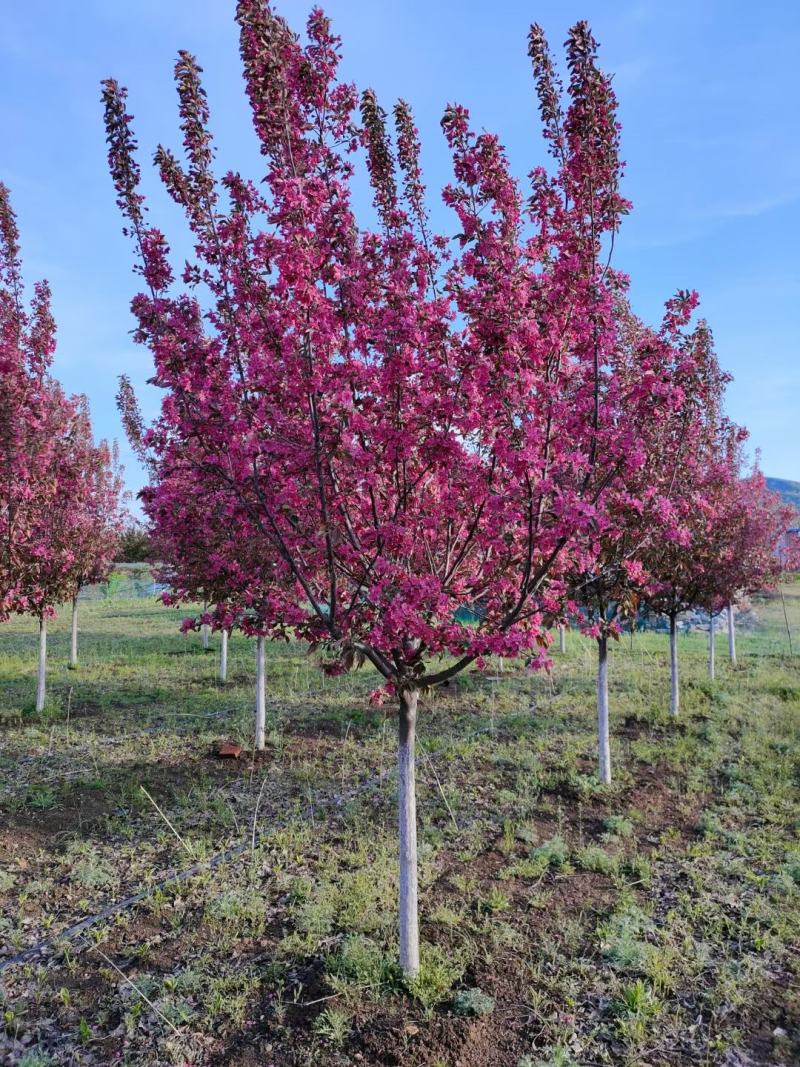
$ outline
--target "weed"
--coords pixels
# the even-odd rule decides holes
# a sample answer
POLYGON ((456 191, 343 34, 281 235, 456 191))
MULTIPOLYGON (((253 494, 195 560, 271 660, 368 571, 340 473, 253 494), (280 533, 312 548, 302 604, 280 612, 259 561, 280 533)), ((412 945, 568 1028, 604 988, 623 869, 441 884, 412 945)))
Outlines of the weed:
POLYGON ((580 869, 604 874, 610 876, 616 874, 619 867, 619 859, 598 846, 588 846, 577 851, 575 855, 576 864, 580 869))
POLYGON ((651 947, 640 936, 652 925, 645 915, 636 906, 632 906, 616 914, 598 928, 603 955, 613 966, 624 971, 641 969, 644 965, 651 947))
POLYGON ((470 988, 457 991, 452 1000, 452 1007, 455 1014, 461 1016, 477 1016, 491 1014, 495 1009, 495 1000, 478 988, 470 988))
POLYGON ((621 997, 614 1003, 613 1007, 617 1014, 643 1016, 657 1013, 660 1007, 660 1003, 653 993, 651 988, 641 979, 637 979, 623 989, 621 997))
POLYGON ((345 939, 338 953, 328 956, 325 961, 326 971, 333 977, 332 986, 341 992, 349 985, 366 992, 375 999, 385 991, 398 989, 400 983, 397 965, 384 952, 378 944, 359 934, 353 934, 345 939))
POLYGON ((342 1008, 331 1006, 323 1011, 314 1022, 314 1030, 317 1035, 338 1047, 343 1046, 350 1031, 351 1023, 349 1014, 342 1008))
POLYGON ((448 956, 443 949, 438 946, 423 944, 421 948, 420 968, 417 977, 406 980, 406 986, 409 992, 422 1006, 426 1014, 430 1014, 433 1008, 447 996, 455 983, 461 978, 464 972, 464 964, 461 958, 448 956))
POLYGON ((510 906, 511 902, 509 898, 503 891, 496 887, 492 887, 478 902, 478 911, 486 913, 494 913, 507 910, 510 906))
POLYGON ((627 817, 619 814, 606 817, 603 822, 603 828, 608 835, 621 838, 627 838, 633 835, 634 831, 634 827, 633 822, 627 817))

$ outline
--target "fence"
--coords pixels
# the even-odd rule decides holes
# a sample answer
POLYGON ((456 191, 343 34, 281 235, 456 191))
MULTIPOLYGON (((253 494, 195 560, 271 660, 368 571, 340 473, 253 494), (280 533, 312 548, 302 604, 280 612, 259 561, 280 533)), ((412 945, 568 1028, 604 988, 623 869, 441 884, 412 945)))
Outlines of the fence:
POLYGON ((97 601, 103 600, 142 598, 155 598, 169 587, 166 584, 158 581, 150 565, 146 563, 122 563, 116 565, 106 582, 86 586, 81 589, 79 600, 97 601))

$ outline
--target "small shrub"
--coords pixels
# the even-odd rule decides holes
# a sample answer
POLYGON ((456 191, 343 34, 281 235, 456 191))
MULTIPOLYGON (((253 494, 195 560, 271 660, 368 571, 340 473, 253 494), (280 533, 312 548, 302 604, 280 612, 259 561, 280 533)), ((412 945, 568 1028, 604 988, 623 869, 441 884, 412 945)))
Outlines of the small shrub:
POLYGON ((794 884, 800 886, 800 852, 790 852, 786 854, 785 871, 794 884))
POLYGON ((71 873, 72 880, 87 888, 99 888, 109 885, 113 880, 113 875, 95 849, 89 848, 86 853, 75 861, 71 873))
POLYGON ((212 924, 226 928, 229 933, 240 936, 246 933, 255 937, 263 931, 265 920, 265 906, 262 894, 254 888, 234 888, 226 891, 211 899, 206 906, 206 917, 212 924))
POLYGON ((24 1054, 17 1062, 19 1067, 55 1067, 56 1061, 47 1054, 36 1051, 32 1051, 24 1054))
POLYGON ((51 808, 55 805, 57 797, 56 791, 49 785, 41 783, 33 783, 27 787, 25 794, 25 804, 30 807, 35 809, 44 810, 51 808))

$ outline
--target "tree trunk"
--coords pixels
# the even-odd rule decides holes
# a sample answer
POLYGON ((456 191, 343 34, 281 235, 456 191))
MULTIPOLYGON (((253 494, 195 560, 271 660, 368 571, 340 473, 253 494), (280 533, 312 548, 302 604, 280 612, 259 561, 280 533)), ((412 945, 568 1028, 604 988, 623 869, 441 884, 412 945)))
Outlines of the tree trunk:
POLYGON ((202 647, 204 651, 208 651, 209 647, 209 625, 204 622, 201 626, 202 647))
POLYGON ((398 763, 399 793, 399 841, 400 863, 399 916, 400 948, 400 964, 404 974, 413 979, 419 970, 417 838, 415 780, 415 733, 419 690, 403 690, 400 695, 398 763))
POLYGON ((564 625, 559 625, 559 649, 561 654, 566 654, 566 634, 564 625))
POLYGON ((735 625, 733 605, 729 604, 726 609, 727 614, 729 655, 732 665, 736 666, 736 653, 735 625))
POLYGON ((258 751, 263 751, 265 747, 266 701, 265 638, 258 635, 256 643, 256 713, 255 746, 258 751))
POLYGON ((671 682, 670 717, 677 717, 680 705, 679 672, 677 641, 677 635, 676 614, 671 614, 670 617, 670 668, 671 682))
POLYGON ((45 703, 46 689, 46 666, 47 644, 47 625, 46 616, 41 616, 40 621, 38 671, 35 709, 37 713, 42 712, 45 703))
POLYGON ((69 664, 69 668, 76 668, 78 664, 78 611, 77 592, 72 601, 71 632, 71 638, 69 664))
POLYGON ((224 684, 227 679, 228 642, 228 631, 224 629, 221 632, 220 656, 219 675, 219 681, 224 684))
POLYGON ((597 705, 599 762, 599 775, 601 782, 608 784, 611 780, 611 764, 609 730, 608 683, 608 657, 607 636, 598 637, 597 705))
POLYGON ((708 671, 710 679, 715 680, 715 617, 713 613, 710 614, 709 631, 708 671))

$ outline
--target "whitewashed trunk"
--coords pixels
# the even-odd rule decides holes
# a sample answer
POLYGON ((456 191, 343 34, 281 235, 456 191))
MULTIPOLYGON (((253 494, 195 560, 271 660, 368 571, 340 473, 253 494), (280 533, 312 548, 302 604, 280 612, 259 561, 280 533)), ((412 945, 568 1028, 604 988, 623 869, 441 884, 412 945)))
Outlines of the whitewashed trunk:
POLYGON ((611 765, 609 723, 608 686, 608 657, 607 636, 598 638, 597 704, 599 767, 599 775, 601 782, 606 783, 611 783, 611 765))
POLYGON ((559 647, 561 654, 566 654, 566 633, 564 625, 559 625, 559 647))
POLYGON ((715 679, 715 617, 713 613, 710 615, 709 630, 708 672, 711 680, 715 679))
POLYGON ((415 780, 415 735, 418 699, 419 694, 417 690, 403 691, 400 696, 398 742, 399 851, 400 855, 399 906, 400 964, 404 974, 413 979, 419 970, 417 835, 415 780))
POLYGON ((221 631, 220 654, 219 679, 221 683, 225 683, 227 679, 228 647, 228 631, 224 629, 221 631))
POLYGON ((673 718, 678 716, 680 703, 679 672, 677 641, 677 627, 675 614, 670 617, 670 671, 671 683, 670 714, 673 718))
POLYGON ((265 640, 264 636, 258 636, 256 643, 256 709, 255 746, 258 751, 263 751, 265 747, 266 721, 266 674, 265 651, 265 640))
POLYGON ((209 625, 204 623, 201 627, 202 647, 204 651, 208 651, 209 647, 209 633, 210 629, 209 625))
POLYGON ((77 667, 78 663, 78 603, 76 594, 72 601, 71 630, 71 638, 70 649, 69 666, 73 668, 77 667))
POLYGON ((733 605, 729 604, 726 609, 727 615, 729 656, 732 664, 736 666, 736 651, 735 628, 734 612, 733 605))
POLYGON ((35 709, 38 714, 44 709, 46 693, 46 666, 47 644, 47 619, 43 616, 40 620, 38 669, 36 698, 35 709))

